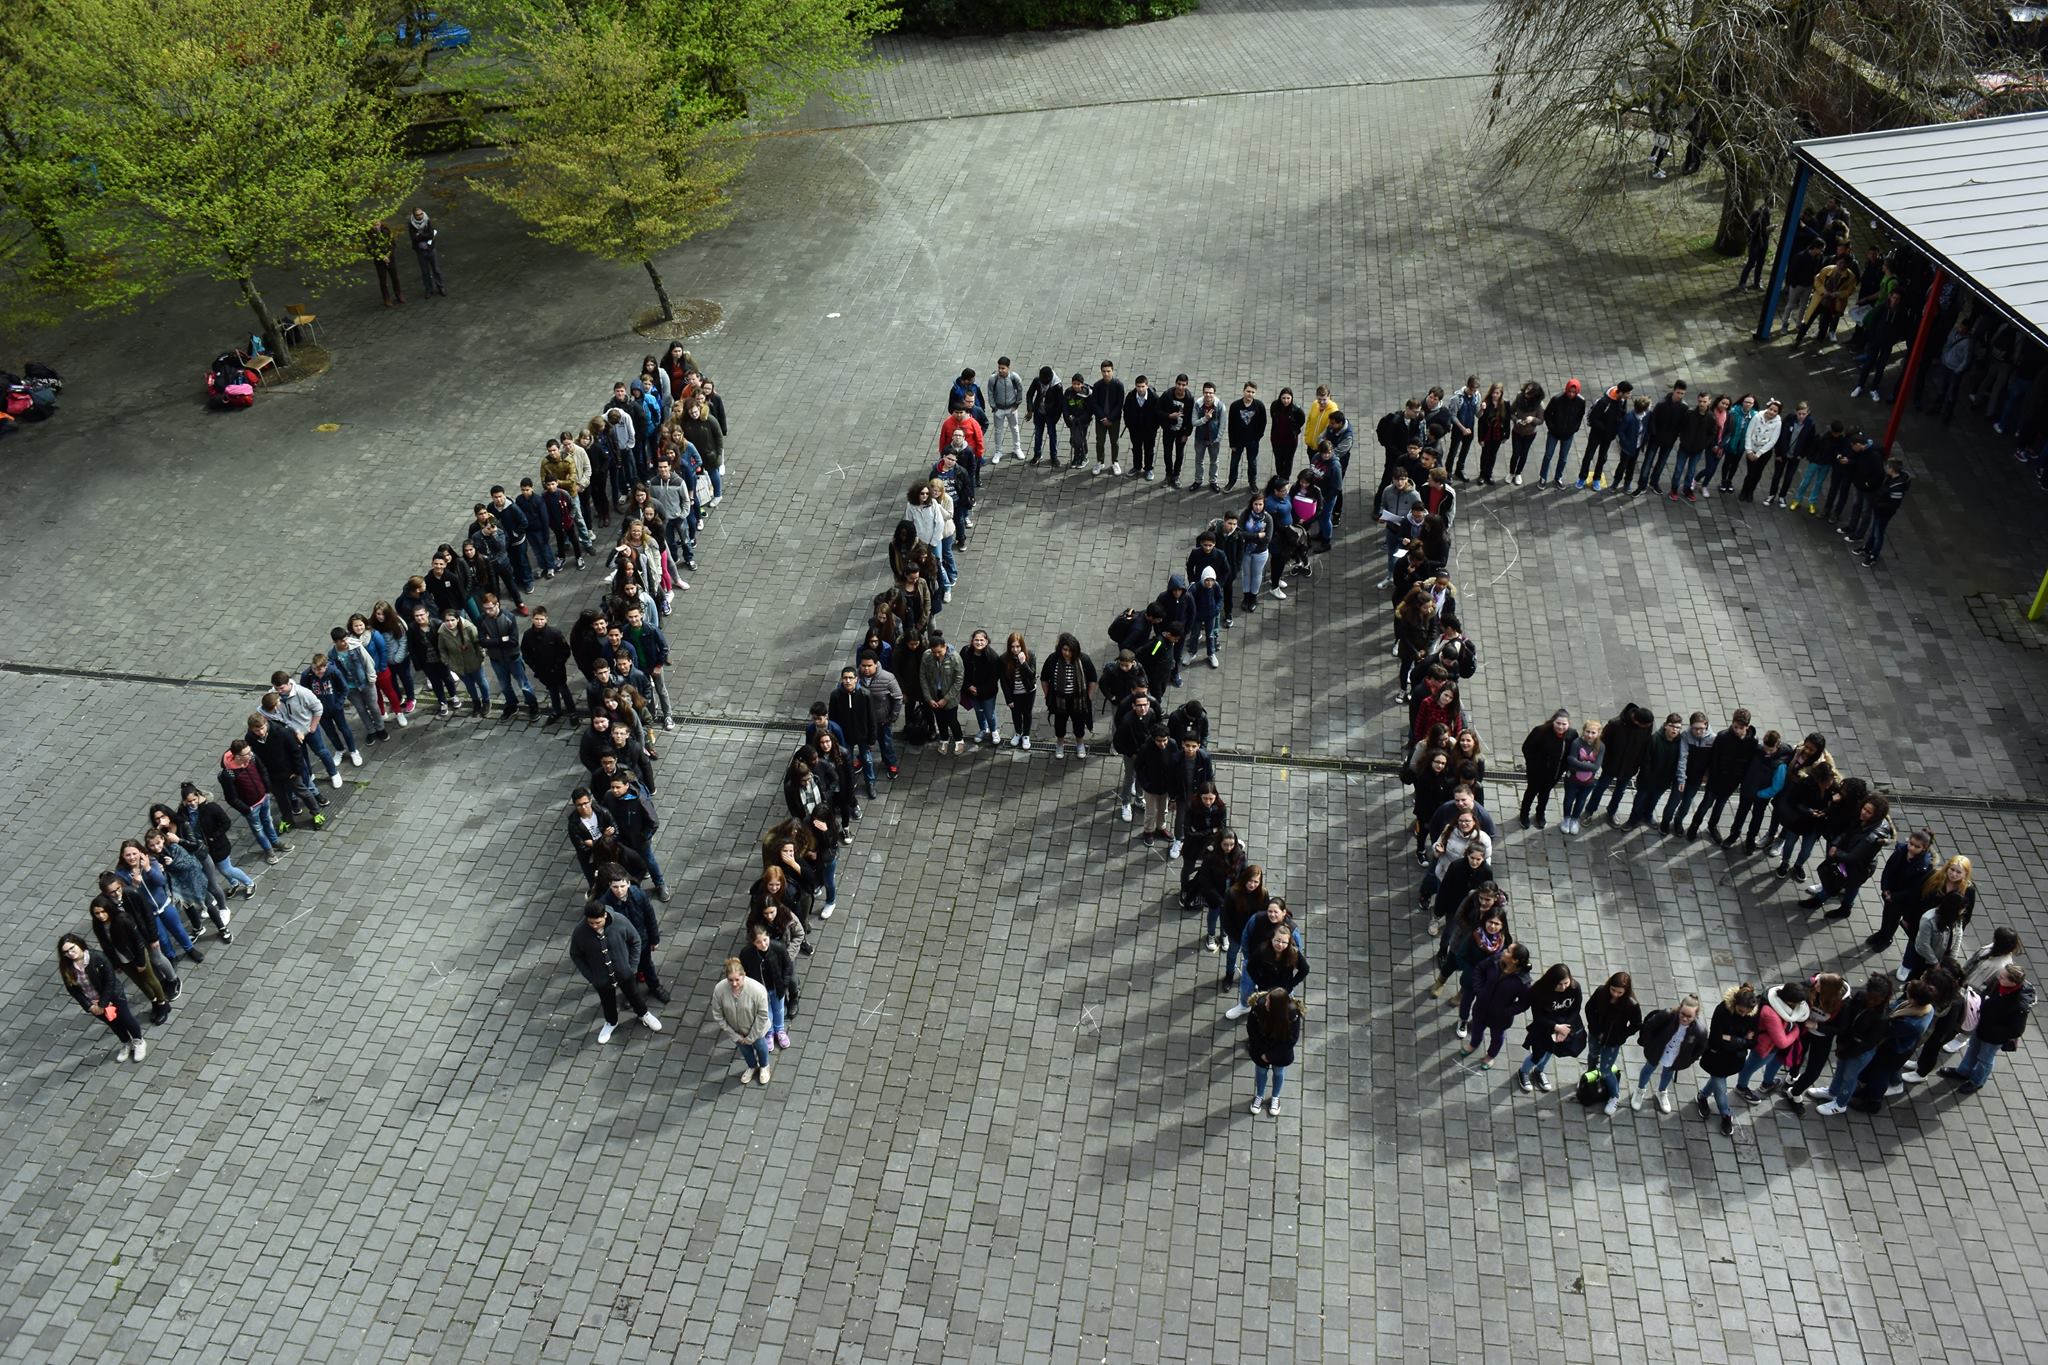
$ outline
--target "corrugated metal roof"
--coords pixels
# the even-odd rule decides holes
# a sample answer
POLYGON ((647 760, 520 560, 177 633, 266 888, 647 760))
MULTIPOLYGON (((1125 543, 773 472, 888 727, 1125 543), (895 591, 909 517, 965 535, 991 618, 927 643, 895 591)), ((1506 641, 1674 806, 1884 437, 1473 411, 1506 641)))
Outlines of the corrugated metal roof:
POLYGON ((1845 190, 1998 309, 2048 345, 2048 113, 2034 113, 1811 140, 1797 143, 1798 156, 1845 190))

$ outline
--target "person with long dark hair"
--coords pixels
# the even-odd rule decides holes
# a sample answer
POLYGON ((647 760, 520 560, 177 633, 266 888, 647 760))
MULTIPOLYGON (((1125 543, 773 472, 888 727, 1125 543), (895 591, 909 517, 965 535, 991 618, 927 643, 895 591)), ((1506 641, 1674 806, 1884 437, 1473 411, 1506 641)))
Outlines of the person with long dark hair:
POLYGON ((82 1010, 105 1023, 121 1043, 115 1055, 117 1061, 143 1061, 148 1051, 142 1028, 131 1013, 113 966, 106 957, 93 952, 77 934, 64 934, 58 944, 59 973, 62 984, 82 1010))
POLYGON ((1255 1066, 1255 1092, 1251 1113, 1267 1112, 1276 1118, 1280 1112, 1280 1096, 1287 1068, 1292 1065, 1301 1036, 1304 1012, 1300 1003, 1282 986, 1254 994, 1246 1018, 1248 1052, 1255 1066), (1269 1108, 1265 1096, 1269 1075, 1271 1082, 1271 1096, 1269 1108))
POLYGON ((1642 1028, 1642 1014, 1632 989, 1632 978, 1627 971, 1616 971, 1586 1002, 1584 1011, 1590 1052, 1588 1070, 1608 1076, 1609 1096, 1603 1112, 1611 1118, 1618 1108, 1623 1086, 1619 1059, 1625 1042, 1642 1028))
POLYGON ((1496 955, 1479 963, 1472 976, 1471 1000, 1463 1051, 1468 1056, 1478 1049, 1482 1040, 1491 1036, 1487 1052, 1478 1064, 1480 1070, 1489 1070, 1504 1044, 1506 1033, 1515 1018, 1527 1008, 1532 983, 1530 957, 1525 945, 1511 942, 1496 955))
POLYGON ((1077 758, 1087 757, 1086 739, 1093 727, 1091 699, 1098 680, 1097 669, 1073 634, 1064 632, 1059 635, 1055 649, 1041 667, 1039 679, 1053 721, 1056 743, 1053 757, 1065 758, 1067 732, 1071 727, 1076 743, 1077 758))
POLYGON ((1518 1090, 1528 1093, 1532 1084, 1544 1093, 1552 1089, 1547 1070, 1553 1055, 1575 1056, 1585 1045, 1586 1033, 1581 1016, 1584 993, 1565 963, 1555 963, 1533 984, 1528 997, 1529 1026, 1523 1042, 1528 1051, 1515 1079, 1518 1090))

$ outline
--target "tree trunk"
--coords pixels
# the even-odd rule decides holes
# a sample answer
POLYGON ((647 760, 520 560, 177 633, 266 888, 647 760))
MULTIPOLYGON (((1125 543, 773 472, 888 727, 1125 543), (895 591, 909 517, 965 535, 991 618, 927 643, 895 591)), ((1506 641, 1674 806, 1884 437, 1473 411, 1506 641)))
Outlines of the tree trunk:
POLYGON ((254 283, 253 278, 245 274, 239 280, 244 301, 248 304, 257 320, 259 331, 277 366, 281 369, 291 364, 291 351, 284 329, 278 325, 263 296, 254 283))
MULTIPOLYGON (((22 199, 17 205, 43 245, 49 264, 60 267, 68 263, 68 246, 60 230, 40 200, 22 199)), ((0 127, 0 139, 4 139, 10 158, 18 164, 26 161, 26 153, 11 127, 0 127)))
POLYGON ((663 321, 674 321, 676 316, 673 304, 667 292, 663 281, 652 260, 648 258, 643 260, 643 265, 653 284, 659 303, 663 321))
POLYGON ((1750 179, 1736 158, 1724 152, 1720 158, 1723 175, 1723 195, 1718 226, 1713 248, 1718 254, 1731 257, 1743 255, 1748 247, 1747 217, 1752 195, 1750 179))

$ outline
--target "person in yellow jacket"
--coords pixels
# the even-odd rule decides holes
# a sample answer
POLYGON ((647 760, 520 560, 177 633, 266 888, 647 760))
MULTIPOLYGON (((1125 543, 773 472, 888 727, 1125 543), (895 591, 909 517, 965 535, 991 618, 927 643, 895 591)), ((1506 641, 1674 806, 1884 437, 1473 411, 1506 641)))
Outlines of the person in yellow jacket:
POLYGON ((1333 398, 1327 385, 1317 385, 1315 400, 1307 409, 1303 434, 1305 450, 1314 451, 1321 439, 1332 415, 1340 410, 1340 404, 1333 398))

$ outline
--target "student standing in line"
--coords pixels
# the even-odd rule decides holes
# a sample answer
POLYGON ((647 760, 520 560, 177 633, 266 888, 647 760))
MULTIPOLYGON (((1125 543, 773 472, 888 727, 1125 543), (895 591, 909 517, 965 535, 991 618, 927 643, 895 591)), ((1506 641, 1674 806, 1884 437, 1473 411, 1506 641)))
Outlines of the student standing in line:
POLYGON ((1735 1093, 1752 1105, 1776 1088, 1778 1075, 1783 1067, 1798 1067, 1803 1059, 1804 1040, 1802 1027, 1810 1016, 1807 985, 1799 982, 1789 982, 1766 990, 1750 1057, 1743 1062, 1737 1081, 1735 1093), (1751 1089, 1750 1081, 1761 1070, 1762 1077, 1761 1089, 1751 1089))
POLYGON ((735 1046, 743 1065, 740 1083, 746 1085, 758 1080, 764 1086, 771 1081, 770 1051, 766 1042, 771 1026, 771 1014, 767 990, 763 984, 748 977, 741 959, 732 956, 725 962, 725 974, 712 991, 712 1018, 724 1039, 735 1046))
POLYGON ((1491 1035, 1486 1056, 1477 1064, 1481 1070, 1490 1069, 1504 1043, 1506 1033, 1516 1017, 1527 1008, 1532 985, 1529 952, 1521 943, 1509 943, 1496 957, 1480 963, 1473 976, 1471 1009, 1463 1052, 1468 1056, 1479 1048, 1481 1040, 1491 1035))
POLYGON ((646 1027, 658 1033, 662 1025, 640 996, 636 982, 643 946, 639 934, 625 918, 612 914, 602 902, 593 902, 584 909, 582 920, 571 935, 570 956, 573 964, 599 994, 604 1020, 598 1035, 599 1045, 609 1042, 619 1020, 617 1005, 621 998, 646 1027))
POLYGON ((1831 1054, 1837 1032, 1849 1020, 1844 1008, 1850 994, 1847 982, 1836 973, 1818 973, 1807 984, 1807 1018, 1800 1027, 1799 1059, 1795 1076, 1778 1093, 1797 1114, 1805 1113, 1804 1095, 1807 1089, 1822 1073, 1831 1054))
POLYGON ((1302 1031, 1303 1009, 1286 988, 1276 988, 1253 995, 1246 1020, 1248 1050, 1255 1067, 1255 1092, 1251 1113, 1267 1112, 1276 1118, 1280 1112, 1280 1097, 1286 1070, 1293 1062, 1302 1031), (1266 1108, 1266 1088, 1269 1075, 1271 1080, 1270 1108, 1266 1108))
POLYGON ((1722 1134, 1733 1135, 1733 1123, 1728 1091, 1728 1078, 1737 1074, 1750 1054, 1759 1026, 1757 993, 1752 985, 1744 983, 1728 990, 1714 1012, 1709 1028, 1709 1042, 1701 1058, 1701 1066, 1708 1078, 1696 1096, 1696 1105, 1702 1118, 1708 1117, 1710 1098, 1719 1109, 1722 1134))
POLYGON ((1659 1080, 1654 1095, 1660 1113, 1669 1114, 1673 1108, 1667 1093, 1675 1077, 1692 1066, 1704 1052, 1709 1040, 1707 1030, 1699 1018, 1702 1003, 1697 995, 1686 995, 1674 1009, 1653 1011, 1642 1023, 1639 1040, 1645 1063, 1641 1070, 1631 1108, 1638 1111, 1652 1095, 1651 1081, 1654 1076, 1659 1080))
POLYGON ((2000 1051, 2017 1049, 2035 998, 2035 991, 2019 963, 2007 963, 1985 987, 1977 1026, 1957 1067, 1943 1068, 1940 1075, 1959 1081, 1958 1094, 1976 1095, 1988 1082, 2000 1051))
POLYGON ((787 1029, 788 1007, 795 995, 796 979, 793 960, 784 944, 774 939, 767 925, 755 925, 750 929, 748 945, 738 954, 748 977, 761 983, 767 994, 770 1014, 770 1032, 764 1039, 770 1050, 788 1050, 793 1046, 787 1029))
POLYGON ((171 1009, 170 996, 154 970, 148 944, 142 937, 130 916, 124 912, 118 896, 100 895, 91 900, 89 911, 102 956, 141 989, 152 1002, 152 1022, 160 1025, 168 1019, 171 1009))
POLYGON ((1624 1043, 1642 1029, 1642 1013, 1632 991, 1632 978, 1627 971, 1617 971, 1586 1002, 1584 1011, 1590 1052, 1588 1070, 1608 1074, 1610 1095, 1603 1112, 1611 1118, 1619 1107, 1623 1085, 1619 1059, 1624 1043))
POLYGON ((131 1013, 113 966, 106 957, 93 952, 77 934, 65 934, 60 938, 58 948, 60 980, 80 1008, 106 1024, 120 1043, 116 1053, 116 1061, 143 1061, 148 1051, 142 1028, 131 1013))
POLYGON ((1529 1026, 1525 1039, 1527 1053, 1515 1079, 1518 1090, 1528 1094, 1533 1080, 1535 1088, 1548 1093, 1552 1087, 1546 1070, 1553 1055, 1575 1055, 1585 1046, 1586 1034, 1581 1015, 1584 994, 1565 963, 1555 963, 1532 987, 1528 997, 1529 1026))
POLYGON ((1605 755, 1605 747, 1601 740, 1602 726, 1598 720, 1588 720, 1577 740, 1566 747, 1561 784, 1564 788, 1562 830, 1567 836, 1580 833, 1582 815, 1605 755))

